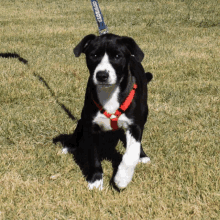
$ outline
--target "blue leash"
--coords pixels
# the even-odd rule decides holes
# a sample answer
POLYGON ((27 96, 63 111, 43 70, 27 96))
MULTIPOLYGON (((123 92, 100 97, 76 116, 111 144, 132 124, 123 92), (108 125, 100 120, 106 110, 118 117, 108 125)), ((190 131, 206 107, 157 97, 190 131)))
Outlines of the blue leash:
POLYGON ((98 25, 99 31, 99 33, 100 35, 108 33, 108 29, 106 23, 105 25, 104 19, 102 14, 97 0, 91 0, 91 2, 93 9, 96 20, 98 25))

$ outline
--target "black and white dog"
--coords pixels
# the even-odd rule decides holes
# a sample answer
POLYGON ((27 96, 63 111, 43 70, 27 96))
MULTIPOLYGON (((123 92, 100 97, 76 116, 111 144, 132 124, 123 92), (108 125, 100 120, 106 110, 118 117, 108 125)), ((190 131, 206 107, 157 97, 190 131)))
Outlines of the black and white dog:
POLYGON ((119 36, 111 34, 100 35, 102 36, 89 35, 83 38, 79 44, 75 47, 74 52, 75 56, 79 57, 82 53, 86 53, 86 60, 90 75, 87 86, 84 105, 81 116, 72 138, 72 148, 64 148, 62 152, 70 152, 76 147, 84 147, 88 152, 89 174, 87 178, 89 189, 97 188, 102 190, 103 186, 103 172, 99 155, 99 146, 106 142, 105 135, 107 132, 110 136, 110 142, 117 143, 120 138, 117 134, 118 130, 123 134, 126 145, 126 151, 118 168, 115 176, 114 181, 118 188, 125 188, 131 180, 136 166, 138 162, 147 163, 151 159, 144 153, 141 142, 144 126, 146 122, 148 113, 147 98, 147 84, 152 78, 152 73, 145 73, 141 64, 144 54, 136 43, 132 38, 119 36))

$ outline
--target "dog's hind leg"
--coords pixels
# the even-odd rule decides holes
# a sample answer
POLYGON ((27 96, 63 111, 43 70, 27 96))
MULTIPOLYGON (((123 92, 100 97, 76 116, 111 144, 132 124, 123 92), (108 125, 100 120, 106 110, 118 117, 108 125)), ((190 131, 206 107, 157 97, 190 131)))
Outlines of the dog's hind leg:
POLYGON ((146 155, 142 147, 142 144, 141 146, 140 157, 139 162, 142 163, 149 163, 150 162, 150 158, 146 155))
POLYGON ((62 148, 62 153, 66 154, 69 153, 73 153, 75 151, 79 144, 79 142, 82 136, 83 128, 82 120, 80 119, 78 122, 77 126, 74 132, 65 143, 65 145, 63 149, 62 148))

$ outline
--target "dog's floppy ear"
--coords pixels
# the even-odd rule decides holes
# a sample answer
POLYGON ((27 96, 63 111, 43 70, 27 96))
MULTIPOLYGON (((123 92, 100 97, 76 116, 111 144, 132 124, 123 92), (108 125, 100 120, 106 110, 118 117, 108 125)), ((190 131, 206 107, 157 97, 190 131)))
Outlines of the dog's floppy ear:
POLYGON ((92 34, 85 36, 81 41, 74 49, 75 50, 73 50, 76 57, 78 57, 82 54, 80 53, 84 53, 89 44, 92 40, 96 38, 96 36, 92 34))
POLYGON ((141 62, 143 60, 144 56, 144 54, 137 44, 132 38, 128 37, 122 37, 122 41, 127 47, 130 51, 133 56, 134 54, 134 56, 138 62, 141 62))

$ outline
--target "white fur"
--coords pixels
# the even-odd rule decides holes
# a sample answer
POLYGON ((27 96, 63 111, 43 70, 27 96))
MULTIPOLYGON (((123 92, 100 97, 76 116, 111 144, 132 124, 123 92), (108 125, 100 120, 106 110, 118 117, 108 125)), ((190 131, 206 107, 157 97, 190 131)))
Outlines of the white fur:
POLYGON ((118 85, 117 87, 114 85, 109 87, 101 86, 98 85, 96 89, 97 91, 98 98, 100 103, 107 112, 113 114, 111 113, 115 113, 115 112, 120 106, 118 101, 118 97, 120 93, 120 89, 118 85))
MULTIPOLYGON (((110 119, 108 118, 103 114, 99 112, 98 112, 94 119, 93 118, 93 123, 95 123, 99 125, 104 131, 107 131, 112 130, 111 124, 110 123, 110 119)), ((121 128, 126 129, 132 122, 132 120, 126 117, 126 115, 124 113, 119 117, 118 122, 118 127, 121 128)))
POLYGON ((134 172, 136 166, 139 160, 140 154, 140 149, 141 145, 140 142, 136 141, 135 139, 129 131, 127 131, 126 134, 126 140, 127 142, 126 151, 118 168, 118 170, 114 179, 114 181, 119 188, 125 188, 132 179, 134 172))
POLYGON ((144 157, 139 159, 139 163, 145 163, 143 164, 150 163, 150 158, 148 157, 144 157))
MULTIPOLYGON (((118 101, 118 97, 120 92, 120 90, 118 86, 116 88, 114 85, 110 87, 98 86, 97 85, 97 90, 98 98, 100 103, 107 112, 111 114, 114 114, 116 110, 120 107, 120 105, 118 101)), ((113 129, 112 128, 110 124, 110 119, 108 118, 103 114, 102 114, 99 110, 93 120, 93 123, 95 123, 99 125, 104 131, 108 131, 113 129)), ((132 120, 126 117, 126 116, 124 113, 119 117, 118 122, 118 127, 126 129, 132 122, 132 120)))
POLYGON ((68 152, 68 148, 66 147, 65 146, 62 150, 63 155, 64 154, 67 154, 68 152))
POLYGON ((88 188, 91 190, 95 188, 99 189, 100 190, 104 189, 103 188, 103 179, 99 179, 101 180, 96 180, 95 182, 91 183, 89 181, 88 186, 88 188))
POLYGON ((105 53, 101 61, 97 66, 94 72, 93 76, 93 80, 95 84, 96 84, 100 83, 97 80, 96 75, 98 71, 107 71, 109 75, 109 77, 107 83, 112 85, 116 83, 117 79, 117 76, 115 70, 109 61, 109 58, 107 54, 105 53))

